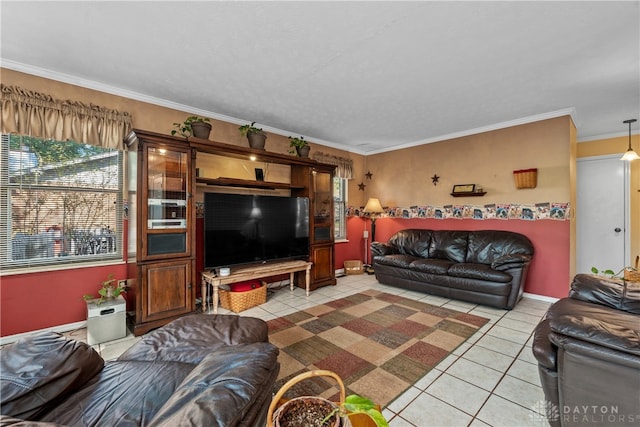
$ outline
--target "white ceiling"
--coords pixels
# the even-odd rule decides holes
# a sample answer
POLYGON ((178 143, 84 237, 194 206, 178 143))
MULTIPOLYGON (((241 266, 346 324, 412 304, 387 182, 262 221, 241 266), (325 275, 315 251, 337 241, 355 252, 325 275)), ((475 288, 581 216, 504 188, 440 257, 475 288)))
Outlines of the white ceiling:
POLYGON ((0 8, 2 29, 0 58, 4 67, 73 83, 241 124, 254 121, 267 130, 286 135, 301 135, 310 140, 364 154, 369 154, 571 113, 577 126, 579 141, 628 134, 622 120, 640 117, 640 10, 638 1, 439 2, 429 1, 320 2, 270 1, 219 1, 39 2, 2 0, 0 8))

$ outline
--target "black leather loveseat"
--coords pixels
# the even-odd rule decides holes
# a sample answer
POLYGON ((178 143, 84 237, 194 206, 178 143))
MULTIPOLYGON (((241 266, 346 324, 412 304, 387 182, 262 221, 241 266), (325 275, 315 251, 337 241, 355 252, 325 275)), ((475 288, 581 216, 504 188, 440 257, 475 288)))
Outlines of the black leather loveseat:
POLYGON ((106 362, 87 344, 69 339, 52 332, 42 332, 21 340, 0 350, 0 394, 2 398, 0 425, 137 426, 263 426, 279 370, 277 347, 267 342, 267 324, 260 319, 235 316, 197 314, 184 317, 146 335, 115 361, 106 362))
POLYGON ((528 270, 534 251, 533 245, 526 236, 514 232, 493 230, 465 231, 407 229, 396 232, 386 243, 373 242, 371 246, 373 265, 377 280, 381 283, 451 298, 507 309, 512 309, 522 296, 528 270))
POLYGON ((546 399, 543 416, 553 426, 640 426, 640 282, 627 282, 626 287, 621 280, 583 274, 577 274, 572 282, 569 297, 563 298, 553 304, 535 330, 532 348, 538 363, 539 374, 546 399))

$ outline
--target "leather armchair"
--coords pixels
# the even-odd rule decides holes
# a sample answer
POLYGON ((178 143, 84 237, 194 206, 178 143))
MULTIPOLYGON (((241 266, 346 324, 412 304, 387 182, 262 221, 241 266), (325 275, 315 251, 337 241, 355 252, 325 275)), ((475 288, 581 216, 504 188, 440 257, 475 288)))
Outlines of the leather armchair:
POLYGON ((150 426, 248 426, 263 427, 279 368, 277 347, 267 342, 267 326, 263 320, 248 317, 196 314, 181 318, 147 335, 116 360, 106 362, 87 344, 69 339, 52 332, 38 333, 0 350, 0 364, 1 426, 17 425, 150 426))
POLYGON ((640 425, 640 284, 590 275, 578 274, 572 282, 569 297, 561 299, 552 305, 535 331, 532 349, 538 364, 540 378, 547 402, 545 416, 552 426, 605 425, 640 425))

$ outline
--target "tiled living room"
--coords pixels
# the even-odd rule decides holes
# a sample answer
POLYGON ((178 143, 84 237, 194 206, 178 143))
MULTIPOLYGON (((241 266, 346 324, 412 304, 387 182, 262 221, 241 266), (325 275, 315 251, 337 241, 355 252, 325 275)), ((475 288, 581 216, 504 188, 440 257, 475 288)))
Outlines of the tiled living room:
MULTIPOLYGON (((378 283, 372 275, 362 274, 339 277, 337 286, 320 288, 306 297, 303 289, 296 287, 292 292, 287 285, 270 291, 267 302, 237 314, 241 316, 253 316, 267 321, 361 291, 374 290, 398 295, 461 312, 474 314, 488 319, 489 322, 390 404, 382 413, 392 426, 506 426, 548 426, 544 415, 537 412, 544 398, 531 345, 533 330, 549 306, 549 302, 528 298, 521 300, 513 310, 504 310, 403 290, 378 283)), ((141 338, 130 335, 126 338, 94 346, 105 359, 114 359, 141 338)), ((86 338, 86 328, 64 334, 77 339, 86 338)), ((237 315, 231 311, 220 308, 219 314, 237 315)))
MULTIPOLYGON (((262 427, 275 391, 309 371, 338 373, 348 391, 376 402, 391 426, 640 426, 639 260, 640 248, 640 134, 640 1, 554 2, 318 1, 48 2, 2 2, 0 189, 0 424, 43 421, 72 426, 208 425, 262 427), (227 309, 232 299, 251 303, 240 311, 227 309), (89 329, 111 337, 98 344, 89 329), (212 302, 202 314, 201 299, 212 302)), ((340 383, 313 378, 293 387, 280 403, 298 394, 338 401, 340 383)))

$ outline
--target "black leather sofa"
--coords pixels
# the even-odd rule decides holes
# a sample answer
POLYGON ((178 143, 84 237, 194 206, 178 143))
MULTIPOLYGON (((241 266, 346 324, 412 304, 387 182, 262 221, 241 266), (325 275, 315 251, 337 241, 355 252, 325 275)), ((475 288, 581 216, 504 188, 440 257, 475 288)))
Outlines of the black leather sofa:
POLYGON ((105 362, 93 348, 82 342, 71 340, 53 332, 42 332, 21 340, 0 350, 0 393, 2 397, 0 425, 137 426, 264 426, 265 421, 279 367, 277 360, 278 348, 268 342, 267 324, 260 319, 236 316, 195 314, 178 319, 146 335, 116 360, 105 362))
POLYGON ((553 304, 535 330, 532 351, 538 362, 538 369, 547 404, 543 415, 552 426, 640 426, 640 282, 627 282, 626 287, 622 280, 583 274, 574 276, 569 295, 553 304))
POLYGON ((371 244, 373 266, 376 278, 381 283, 455 299, 507 309, 512 309, 522 296, 529 266, 534 253, 533 245, 527 237, 519 233, 495 230, 465 231, 407 229, 396 232, 386 243, 375 242, 371 244))

